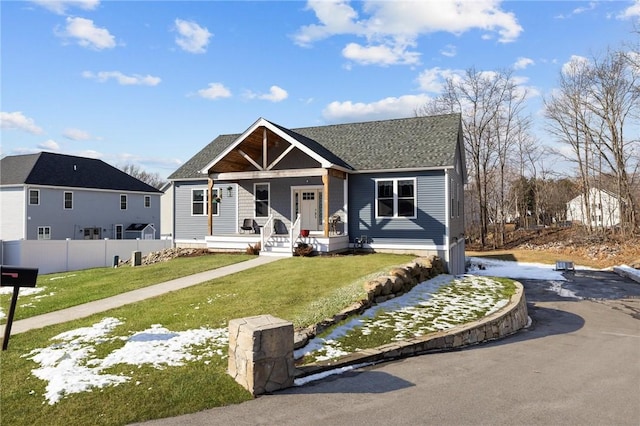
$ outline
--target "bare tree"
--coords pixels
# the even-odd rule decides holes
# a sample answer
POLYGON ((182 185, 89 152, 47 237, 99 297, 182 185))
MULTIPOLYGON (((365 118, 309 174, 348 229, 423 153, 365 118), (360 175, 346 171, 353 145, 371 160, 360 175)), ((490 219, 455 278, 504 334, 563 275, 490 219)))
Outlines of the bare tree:
MULTIPOLYGON (((496 216, 490 217, 489 189, 492 184, 491 177, 496 178, 492 183, 502 184, 497 193, 504 191, 504 173, 506 169, 509 147, 515 143, 516 128, 523 124, 518 118, 523 106, 525 94, 519 90, 513 79, 511 71, 482 72, 472 68, 467 70, 463 76, 448 77, 442 94, 415 112, 419 115, 448 112, 460 112, 462 116, 462 126, 466 152, 469 163, 471 185, 475 189, 478 208, 470 211, 477 211, 479 224, 479 236, 482 247, 486 247, 489 222, 495 222, 496 216)), ((493 210, 494 216, 499 210, 504 212, 504 196, 498 195, 502 202, 494 203, 493 210)))
POLYGON ((624 136, 627 124, 627 119, 636 115, 640 109, 638 85, 640 73, 630 67, 626 57, 621 52, 609 51, 602 59, 594 58, 590 76, 591 83, 589 92, 590 102, 586 105, 598 120, 598 128, 592 130, 600 156, 617 178, 617 192, 619 200, 623 230, 635 230, 637 226, 636 210, 631 178, 629 172, 633 165, 629 164, 633 142, 624 136))
MULTIPOLYGON (((592 157, 594 149, 590 130, 592 119, 592 115, 586 106, 587 102, 585 98, 588 86, 588 80, 586 75, 587 65, 581 61, 572 61, 560 75, 559 80, 559 88, 548 97, 544 99, 545 115, 547 119, 547 128, 550 134, 555 137, 557 141, 570 147, 570 154, 565 155, 561 150, 554 151, 568 160, 575 163, 580 181, 580 185, 584 200, 589 200, 588 195, 590 191, 592 171, 592 157)), ((583 217, 591 217, 591 203, 585 202, 583 206, 583 217)), ((588 231, 592 232, 591 221, 587 221, 588 231)))
POLYGON ((545 114, 549 121, 549 130, 560 142, 570 145, 572 154, 566 157, 576 163, 581 182, 581 189, 584 201, 583 216, 589 219, 585 221, 589 232, 594 231, 590 218, 593 214, 589 194, 592 187, 598 183, 603 174, 609 172, 616 177, 619 204, 622 211, 621 219, 623 232, 628 232, 638 228, 635 201, 633 176, 637 163, 634 148, 636 141, 625 136, 625 132, 633 125, 637 126, 640 95, 638 88, 640 73, 624 53, 609 50, 602 57, 595 57, 590 61, 585 60, 572 62, 570 67, 560 75, 560 87, 558 91, 545 100, 545 114))
POLYGON ((150 173, 145 171, 139 166, 132 163, 128 163, 123 165, 118 166, 119 169, 132 176, 158 189, 162 187, 166 182, 166 181, 162 179, 158 173, 150 173))

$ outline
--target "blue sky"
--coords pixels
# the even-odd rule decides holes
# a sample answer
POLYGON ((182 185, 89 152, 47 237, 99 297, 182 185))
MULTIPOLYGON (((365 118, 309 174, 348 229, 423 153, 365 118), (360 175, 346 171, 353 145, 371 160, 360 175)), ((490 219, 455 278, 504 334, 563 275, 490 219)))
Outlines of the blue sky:
POLYGON ((165 178, 219 134, 241 133, 260 117, 290 128, 414 116, 414 110, 438 95, 443 79, 472 67, 478 70, 513 69, 518 80, 531 91, 529 106, 539 129, 543 119, 538 118, 542 98, 554 88, 563 65, 576 57, 589 58, 609 47, 618 48, 638 40, 632 26, 640 21, 640 0, 626 1, 396 1, 360 2, 338 1, 118 1, 114 0, 38 1, 0 1, 1 71, 1 156, 47 151, 98 158, 116 166, 130 162, 165 178))

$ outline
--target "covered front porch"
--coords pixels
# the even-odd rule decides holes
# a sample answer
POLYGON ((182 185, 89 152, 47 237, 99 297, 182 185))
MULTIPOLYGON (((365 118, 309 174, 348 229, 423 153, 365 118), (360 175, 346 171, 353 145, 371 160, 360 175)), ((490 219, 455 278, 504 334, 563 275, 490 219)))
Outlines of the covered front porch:
POLYGON ((264 119, 260 119, 203 169, 208 178, 207 204, 208 234, 205 239, 208 248, 212 250, 236 249, 241 250, 260 244, 260 254, 290 256, 298 244, 311 244, 316 252, 331 252, 349 248, 347 204, 348 180, 347 166, 334 159, 327 159, 329 153, 323 152, 324 156, 314 150, 315 146, 303 137, 284 130, 264 119))
POLYGON ((349 242, 349 237, 346 235, 334 235, 325 237, 318 233, 311 233, 307 237, 287 235, 273 235, 268 238, 264 238, 264 234, 237 234, 206 236, 205 241, 207 249, 214 251, 244 251, 250 246, 255 246, 259 243, 261 248, 260 253, 261 256, 281 256, 286 257, 294 255, 295 249, 299 243, 303 243, 312 245, 314 251, 318 253, 328 253, 344 251, 350 247, 349 242))

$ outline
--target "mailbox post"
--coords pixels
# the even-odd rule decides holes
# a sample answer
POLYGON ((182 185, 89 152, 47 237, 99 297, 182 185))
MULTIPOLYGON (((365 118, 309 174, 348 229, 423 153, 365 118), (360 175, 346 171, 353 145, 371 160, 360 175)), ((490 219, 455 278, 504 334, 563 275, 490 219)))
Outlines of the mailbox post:
POLYGON ((7 319, 2 347, 3 351, 7 349, 18 296, 21 287, 35 287, 38 273, 38 268, 27 268, 1 265, 0 268, 0 286, 9 286, 13 287, 13 293, 9 313, 7 319))

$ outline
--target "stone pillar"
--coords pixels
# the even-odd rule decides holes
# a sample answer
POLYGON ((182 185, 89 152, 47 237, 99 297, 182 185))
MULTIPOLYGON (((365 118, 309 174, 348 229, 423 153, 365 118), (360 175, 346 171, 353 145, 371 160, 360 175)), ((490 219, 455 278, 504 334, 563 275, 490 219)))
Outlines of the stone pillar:
POLYGON ((229 322, 229 349, 228 372, 235 380, 255 396, 293 386, 295 368, 293 355, 294 347, 294 329, 292 323, 269 315, 261 315, 253 317, 234 319, 229 322))

